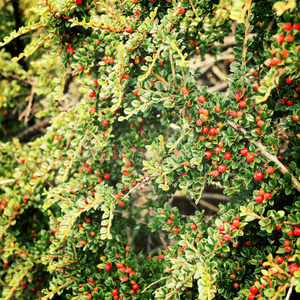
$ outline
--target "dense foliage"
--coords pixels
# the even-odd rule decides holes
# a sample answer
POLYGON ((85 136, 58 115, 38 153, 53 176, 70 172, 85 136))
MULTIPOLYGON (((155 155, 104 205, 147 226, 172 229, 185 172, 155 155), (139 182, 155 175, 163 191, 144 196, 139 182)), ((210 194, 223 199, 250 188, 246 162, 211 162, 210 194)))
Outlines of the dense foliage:
POLYGON ((66 0, 20 1, 1 1, 0 98, 1 159, 0 172, 0 299, 99 299, 296 299, 300 289, 300 168, 299 96, 300 18, 297 1, 253 0, 139 0, 117 1, 66 0), (222 46, 233 35, 233 58, 224 92, 215 92, 200 83, 201 71, 196 65, 210 57, 221 60, 222 46), (225 204, 220 204, 218 214, 209 218, 200 210, 191 215, 185 215, 171 203, 174 195, 180 191, 187 194, 184 205, 192 199, 196 208, 207 186, 216 186, 231 199, 225 204))

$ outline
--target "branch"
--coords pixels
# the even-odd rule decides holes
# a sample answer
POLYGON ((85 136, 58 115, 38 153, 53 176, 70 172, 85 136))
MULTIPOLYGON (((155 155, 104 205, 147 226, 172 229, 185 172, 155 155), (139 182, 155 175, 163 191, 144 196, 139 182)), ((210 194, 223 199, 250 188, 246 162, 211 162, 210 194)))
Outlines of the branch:
POLYGON ((56 294, 59 290, 65 288, 66 285, 71 284, 73 283, 75 279, 71 279, 73 280, 67 282, 63 285, 56 288, 56 289, 52 291, 42 298, 40 299, 43 300, 47 300, 52 296, 56 294))
POLYGON ((157 283, 158 283, 163 280, 168 279, 172 277, 172 275, 168 276, 161 278, 158 280, 152 283, 144 289, 141 293, 143 293, 152 286, 156 284, 157 283))
MULTIPOLYGON (((259 141, 255 141, 251 140, 251 141, 254 145, 260 149, 261 154, 269 160, 275 163, 279 166, 279 170, 283 175, 287 173, 289 173, 291 176, 292 184, 293 182, 295 188, 299 193, 300 191, 300 183, 296 178, 296 177, 289 172, 285 167, 278 159, 277 157, 268 152, 265 146, 259 141)), ((239 131, 245 135, 247 134, 247 131, 242 127, 238 125, 231 121, 228 121, 228 124, 233 128, 238 131, 239 131)))
POLYGON ((31 94, 30 92, 28 104, 24 111, 23 111, 19 117, 19 121, 20 120, 24 117, 24 124, 27 124, 28 120, 31 110, 34 94, 34 90, 35 86, 33 84, 31 88, 31 94))
POLYGON ((22 137, 26 136, 28 134, 33 134, 31 133, 37 130, 41 130, 40 129, 45 127, 49 125, 49 120, 44 120, 41 122, 37 123, 34 125, 17 134, 15 137, 15 138, 22 139, 22 137))

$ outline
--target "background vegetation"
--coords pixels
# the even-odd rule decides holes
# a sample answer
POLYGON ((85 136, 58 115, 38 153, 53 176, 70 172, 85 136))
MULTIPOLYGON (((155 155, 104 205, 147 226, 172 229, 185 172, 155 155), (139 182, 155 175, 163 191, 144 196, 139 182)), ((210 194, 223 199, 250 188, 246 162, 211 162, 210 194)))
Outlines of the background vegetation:
POLYGON ((1 137, 0 196, 0 299, 103 299, 296 299, 300 290, 300 247, 299 94, 299 79, 300 21, 298 1, 220 0, 160 1, 156 0, 100 1, 80 0, 2 1, 0 19, 0 133, 1 137))

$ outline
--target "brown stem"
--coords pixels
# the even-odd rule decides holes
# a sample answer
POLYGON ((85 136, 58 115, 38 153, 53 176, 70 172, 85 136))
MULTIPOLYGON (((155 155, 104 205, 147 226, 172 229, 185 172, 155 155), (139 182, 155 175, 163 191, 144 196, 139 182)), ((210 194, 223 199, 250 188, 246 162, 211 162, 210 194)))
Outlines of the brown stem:
POLYGON ((164 277, 163 277, 156 281, 152 283, 144 289, 141 293, 143 293, 144 292, 152 286, 158 283, 163 280, 168 279, 172 277, 172 275, 164 277))

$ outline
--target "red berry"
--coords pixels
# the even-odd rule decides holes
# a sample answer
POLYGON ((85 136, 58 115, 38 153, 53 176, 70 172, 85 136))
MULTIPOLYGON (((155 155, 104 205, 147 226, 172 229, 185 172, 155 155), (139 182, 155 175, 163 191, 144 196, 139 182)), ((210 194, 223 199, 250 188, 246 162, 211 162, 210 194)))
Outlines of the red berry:
POLYGON ((282 257, 278 257, 277 259, 278 263, 283 263, 284 262, 284 258, 282 257))
POLYGON ((300 236, 300 227, 296 228, 294 230, 294 235, 296 236, 300 236))
POLYGON ((84 69, 82 65, 78 65, 77 68, 77 69, 79 72, 83 70, 84 69))
POLYGON ((207 126, 203 126, 202 133, 208 133, 209 129, 207 126))
POLYGON ((255 294, 251 294, 248 296, 248 300, 252 300, 256 297, 255 294))
POLYGON ((200 96, 199 96, 198 100, 200 103, 204 103, 206 100, 206 98, 202 95, 200 96))
POLYGON ((218 170, 214 170, 212 173, 213 178, 214 177, 218 177, 219 175, 219 171, 218 170))
POLYGON ((262 179, 263 179, 263 173, 259 171, 257 171, 253 176, 254 179, 258 181, 262 179))
POLYGON ((179 8, 178 14, 179 13, 180 14, 184 14, 185 13, 185 9, 183 8, 179 8))
POLYGON ((133 33, 134 30, 130 27, 127 27, 126 30, 128 33, 133 33))
POLYGON ((257 122, 257 126, 260 127, 265 123, 263 120, 258 120, 257 122))
POLYGON ((103 177, 105 177, 103 178, 107 180, 110 179, 110 174, 109 173, 105 173, 103 177))
POLYGON ((235 98, 236 98, 237 102, 239 102, 241 98, 241 95, 240 94, 236 94, 232 97, 235 98))
POLYGON ((251 286, 249 289, 249 290, 252 294, 256 294, 258 290, 256 286, 251 286))
POLYGON ((94 114, 95 112, 96 114, 96 108, 95 107, 91 107, 90 109, 90 113, 94 114))
POLYGON ((109 123, 109 121, 107 120, 103 120, 102 123, 103 126, 107 126, 109 123))
POLYGON ((259 195, 257 196, 256 196, 255 200, 257 201, 255 202, 262 203, 264 199, 263 196, 259 195))
POLYGON ((205 154, 207 159, 211 158, 212 154, 212 152, 210 151, 205 151, 205 154))
POLYGON ((266 170, 267 173, 269 174, 273 174, 274 172, 274 168, 272 167, 268 167, 266 170))
POLYGON ((265 200, 267 200, 271 199, 272 195, 272 194, 268 192, 263 195, 263 196, 265 200))
POLYGON ((89 94, 90 99, 91 98, 95 97, 96 93, 93 91, 92 90, 89 94))
POLYGON ((289 267, 289 271, 292 275, 297 271, 299 270, 299 266, 295 263, 292 263, 289 267))
POLYGON ((281 46, 283 43, 285 38, 284 35, 281 35, 277 37, 277 40, 281 46))
POLYGON ((271 58, 267 59, 265 63, 268 67, 272 67, 273 65, 273 59, 269 59, 271 58))
POLYGON ((230 241, 231 239, 231 235, 229 234, 225 234, 223 237, 224 240, 226 241, 230 241))
POLYGON ((293 30, 300 30, 300 23, 295 23, 293 26, 293 30))
POLYGON ((173 224, 173 223, 172 219, 168 219, 167 222, 167 224, 172 226, 173 224))
MULTIPOLYGON (((191 224, 190 228, 193 230, 196 230, 197 229, 197 225, 195 224, 191 224)), ((299 229, 300 229, 300 228, 299 227, 299 229)))
POLYGON ((239 106, 240 108, 244 108, 248 105, 247 104, 245 100, 241 100, 243 101, 240 101, 239 106))
POLYGON ((114 289, 112 292, 112 293, 114 296, 118 295, 118 289, 114 289))
POLYGON ((255 71, 251 74, 255 77, 259 76, 258 75, 258 72, 256 71, 255 71))
POLYGON ((285 23, 283 27, 283 30, 288 31, 290 31, 292 28, 292 24, 290 23, 285 23))
POLYGON ((179 231, 180 230, 176 227, 173 227, 172 230, 173 233, 178 233, 179 231))
POLYGON ((139 289, 139 285, 135 283, 135 284, 132 285, 132 289, 134 290, 138 290, 139 289))
POLYGON ((297 122, 299 121, 299 116, 298 115, 294 115, 293 118, 294 121, 297 122))
POLYGON ((246 156, 247 156, 247 155, 249 151, 249 149, 245 147, 240 151, 240 153, 241 155, 246 156))
POLYGON ((230 152, 225 152, 224 155, 224 159, 226 160, 230 160, 232 155, 231 154, 230 152))
POLYGON ((292 35, 287 35, 285 39, 286 39, 286 42, 290 43, 288 42, 293 42, 294 40, 294 36, 292 35))
POLYGON ((260 137, 261 134, 261 130, 259 128, 255 128, 254 131, 258 131, 257 132, 260 137))
POLYGON ((85 244, 86 246, 87 242, 82 240, 80 241, 80 245, 84 246, 85 244))
POLYGON ((290 78, 286 78, 286 82, 289 86, 292 82, 292 80, 290 78))
POLYGON ((220 232, 221 230, 221 232, 225 230, 224 225, 220 225, 218 228, 220 232))
POLYGON ((110 264, 106 264, 105 266, 105 270, 108 271, 111 269, 111 265, 110 264))
POLYGON ((222 164, 218 166, 218 171, 221 172, 221 173, 226 171, 226 165, 222 164))

